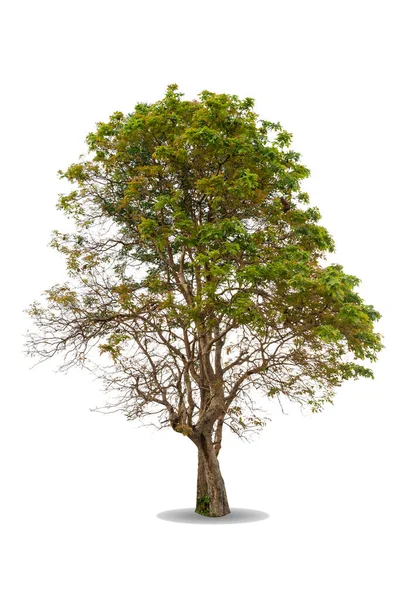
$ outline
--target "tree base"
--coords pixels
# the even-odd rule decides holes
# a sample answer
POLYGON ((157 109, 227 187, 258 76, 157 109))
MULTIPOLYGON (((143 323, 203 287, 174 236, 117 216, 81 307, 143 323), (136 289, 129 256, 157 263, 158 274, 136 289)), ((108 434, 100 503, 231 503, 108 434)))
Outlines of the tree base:
POLYGON ((211 500, 209 496, 203 496, 197 498, 195 513, 199 514, 206 517, 215 518, 222 517, 230 513, 230 510, 228 506, 221 506, 219 512, 222 514, 213 514, 211 507, 211 500))

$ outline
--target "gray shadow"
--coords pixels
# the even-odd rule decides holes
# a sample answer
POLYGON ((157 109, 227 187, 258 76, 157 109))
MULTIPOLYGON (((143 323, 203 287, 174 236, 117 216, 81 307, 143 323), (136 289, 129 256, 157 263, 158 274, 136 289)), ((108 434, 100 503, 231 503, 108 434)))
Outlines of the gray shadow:
POLYGON ((160 519, 172 522, 179 523, 214 525, 248 523, 267 519, 269 515, 263 511, 241 508, 231 508, 231 513, 222 517, 211 518, 195 513, 193 508, 182 508, 172 510, 164 511, 157 514, 156 517, 160 519))

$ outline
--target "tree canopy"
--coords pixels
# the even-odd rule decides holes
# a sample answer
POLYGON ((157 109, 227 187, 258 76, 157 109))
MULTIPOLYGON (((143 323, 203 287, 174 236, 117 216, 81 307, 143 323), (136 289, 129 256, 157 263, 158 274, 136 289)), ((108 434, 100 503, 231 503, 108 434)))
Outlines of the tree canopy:
POLYGON ((131 113, 116 112, 86 137, 88 154, 58 174, 72 184, 72 191, 59 197, 58 208, 74 222, 74 233, 53 232, 51 246, 65 255, 69 281, 46 290, 44 303, 34 302, 28 310, 38 329, 28 336, 28 353, 44 359, 63 354, 62 370, 79 365, 95 370, 115 397, 102 408, 122 411, 128 419, 150 418, 158 427, 170 426, 199 445, 199 434, 211 441, 216 455, 220 448, 224 423, 240 436, 261 429, 265 423, 262 406, 250 394, 256 390, 259 397, 289 399, 315 412, 321 410, 344 380, 374 376, 363 360, 375 361, 383 345, 373 326, 381 315, 355 291, 361 280, 345 273, 341 264, 321 264, 336 249, 330 233, 319 222, 322 216, 300 184, 310 173, 291 146, 292 136, 278 123, 261 120, 254 110, 253 99, 202 91, 196 100, 185 100, 177 85, 170 85, 161 101, 137 104, 131 113))

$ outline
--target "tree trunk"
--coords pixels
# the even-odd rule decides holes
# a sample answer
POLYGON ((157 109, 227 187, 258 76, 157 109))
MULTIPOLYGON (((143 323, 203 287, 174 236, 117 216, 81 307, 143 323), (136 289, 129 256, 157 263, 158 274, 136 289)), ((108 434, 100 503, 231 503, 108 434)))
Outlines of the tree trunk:
POLYGON ((209 440, 202 434, 197 445, 198 449, 198 466, 197 489, 196 513, 211 517, 220 517, 229 514, 230 512, 224 481, 221 474, 216 453, 210 438, 209 440))

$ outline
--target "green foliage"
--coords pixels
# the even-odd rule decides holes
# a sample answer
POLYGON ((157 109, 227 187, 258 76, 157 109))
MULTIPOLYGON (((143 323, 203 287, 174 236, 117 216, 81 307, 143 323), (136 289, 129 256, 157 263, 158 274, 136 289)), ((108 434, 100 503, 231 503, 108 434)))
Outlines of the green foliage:
POLYGON ((341 334, 339 330, 334 328, 330 325, 321 325, 315 328, 315 332, 320 338, 326 342, 334 342, 341 338, 341 334))
POLYGON ((123 343, 130 339, 129 336, 116 331, 111 334, 108 338, 107 343, 97 345, 101 354, 105 353, 109 354, 114 362, 116 361, 121 354, 123 343))

